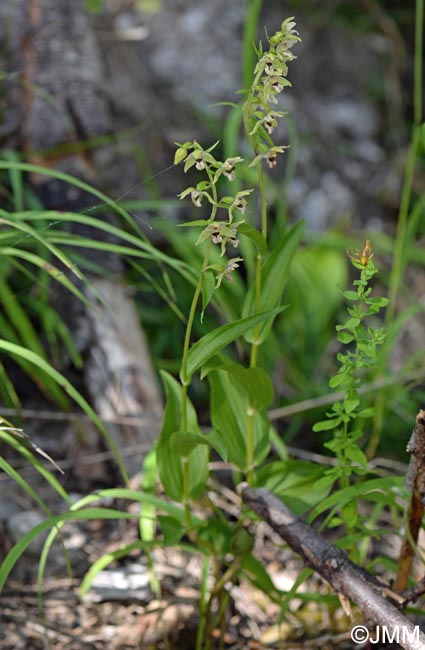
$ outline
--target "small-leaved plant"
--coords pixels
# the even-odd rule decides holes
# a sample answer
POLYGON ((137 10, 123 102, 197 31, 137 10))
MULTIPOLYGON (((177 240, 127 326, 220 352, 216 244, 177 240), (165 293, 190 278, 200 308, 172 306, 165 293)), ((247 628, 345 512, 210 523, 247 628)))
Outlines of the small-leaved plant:
MULTIPOLYGON (((356 290, 343 291, 343 297, 352 304, 347 308, 348 318, 345 323, 336 326, 337 338, 346 348, 337 355, 339 366, 338 372, 330 379, 329 385, 332 389, 343 390, 345 394, 343 399, 334 403, 327 414, 327 419, 316 423, 313 427, 313 432, 333 431, 333 438, 324 445, 334 453, 338 461, 336 465, 326 471, 324 476, 318 480, 316 487, 321 488, 338 483, 341 490, 349 488, 351 474, 364 475, 367 470, 367 459, 359 444, 359 440, 363 435, 363 430, 358 421, 373 416, 374 411, 370 408, 362 408, 358 389, 364 379, 364 373, 373 369, 378 362, 378 349, 385 339, 385 327, 375 327, 371 319, 388 304, 388 299, 380 296, 372 296, 372 288, 368 285, 378 271, 372 259, 373 253, 370 241, 367 240, 361 252, 348 253, 354 267, 360 271, 360 277, 353 283, 356 290)), ((342 520, 349 531, 353 531, 358 521, 357 501, 353 499, 344 504, 341 509, 342 520)), ((341 523, 341 519, 333 518, 333 524, 341 523)))

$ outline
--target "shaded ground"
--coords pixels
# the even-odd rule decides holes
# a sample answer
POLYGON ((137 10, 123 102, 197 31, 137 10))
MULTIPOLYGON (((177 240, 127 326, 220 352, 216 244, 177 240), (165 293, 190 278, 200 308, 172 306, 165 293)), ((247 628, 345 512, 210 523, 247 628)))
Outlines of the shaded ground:
MULTIPOLYGON (((152 552, 154 573, 161 590, 155 594, 151 588, 152 575, 145 553, 135 550, 122 559, 111 564, 98 575, 86 597, 81 601, 78 591, 84 576, 97 559, 138 540, 137 516, 134 520, 70 522, 63 529, 62 541, 73 568, 73 578, 68 578, 63 548, 56 542, 50 552, 41 589, 44 621, 38 608, 36 577, 43 539, 33 544, 16 565, 0 599, 0 650, 41 650, 48 647, 57 650, 129 650, 133 648, 164 650, 188 650, 194 648, 199 617, 200 556, 175 547, 157 548, 152 552)), ((299 588, 297 599, 292 598, 285 622, 280 622, 280 607, 245 580, 228 587, 231 597, 223 640, 225 648, 236 650, 263 650, 269 648, 313 650, 320 646, 342 650, 351 648, 350 631, 352 625, 344 613, 338 600, 323 583, 313 576, 299 588), (308 592, 315 597, 307 604, 304 599, 308 592)), ((264 522, 247 523, 247 528, 255 539, 255 555, 263 563, 276 586, 284 591, 291 589, 303 565, 264 522)), ((230 519, 239 512, 241 506, 238 495, 223 485, 211 482, 208 496, 230 519)), ((377 526, 388 529, 388 535, 374 543, 374 554, 397 558, 399 542, 391 532, 392 524, 390 514, 383 512, 377 526)), ((56 514, 64 509, 40 479, 27 473, 26 478, 56 514)), ((21 514, 33 506, 28 499, 18 497, 10 482, 2 479, 3 498, 11 488, 10 501, 19 504, 21 514)), ((10 519, 2 526, 0 551, 3 556, 11 549, 13 532, 10 519)), ((139 512, 137 504, 102 499, 97 505, 125 510, 134 516, 139 512)), ((84 484, 86 494, 96 488, 88 478, 75 481, 69 474, 65 485, 74 498, 78 496, 74 490, 84 484)), ((214 632, 218 649, 222 633, 217 628, 214 632)), ((354 613, 356 622, 362 622, 361 614, 354 613)), ((386 571, 381 566, 380 575, 386 579, 386 571)), ((200 509, 198 514, 203 517, 209 514, 200 509)), ((337 540, 338 530, 330 536, 337 540)), ((133 488, 138 486, 135 478, 133 488)))

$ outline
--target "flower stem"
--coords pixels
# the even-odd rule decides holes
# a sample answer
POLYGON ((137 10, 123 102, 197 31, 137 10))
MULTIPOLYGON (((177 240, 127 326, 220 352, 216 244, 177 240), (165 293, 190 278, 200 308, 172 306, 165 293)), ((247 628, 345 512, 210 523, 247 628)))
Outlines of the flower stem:
POLYGON ((255 412, 250 409, 247 415, 247 431, 246 452, 246 456, 247 472, 246 476, 248 484, 253 484, 254 464, 254 414, 255 412))
MULTIPOLYGON (((388 331, 394 320, 397 297, 403 276, 406 259, 407 241, 406 243, 409 221, 409 211, 411 203, 414 171, 416 166, 419 153, 421 138, 422 106, 422 76, 424 0, 416 0, 415 31, 414 76, 413 107, 413 123, 411 141, 406 163, 394 246, 392 266, 390 275, 388 296, 389 302, 385 323, 388 331)), ((379 445, 383 425, 386 399, 385 392, 380 392, 377 397, 375 405, 376 413, 373 424, 372 434, 368 445, 366 454, 368 459, 373 458, 379 445)), ((390 350, 387 344, 382 353, 380 368, 376 378, 379 380, 384 374, 387 366, 390 350)))
MULTIPOLYGON (((181 414, 180 431, 187 431, 188 425, 188 388, 190 384, 190 380, 187 376, 187 366, 190 343, 195 315, 197 306, 202 288, 202 282, 203 274, 208 264, 212 241, 208 240, 207 246, 202 267, 194 293, 188 318, 185 335, 183 350, 181 370, 182 393, 181 414)), ((183 500, 185 513, 186 527, 190 528, 191 519, 190 500, 189 460, 187 456, 182 458, 183 469, 183 500)))

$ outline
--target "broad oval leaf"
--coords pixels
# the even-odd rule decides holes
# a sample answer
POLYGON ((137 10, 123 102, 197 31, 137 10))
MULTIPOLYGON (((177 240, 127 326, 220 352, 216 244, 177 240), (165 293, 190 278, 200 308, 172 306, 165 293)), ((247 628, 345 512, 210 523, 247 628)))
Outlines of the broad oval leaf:
POLYGON ((202 434, 188 431, 175 431, 170 437, 170 449, 175 452, 179 456, 187 456, 199 445, 209 445, 208 440, 202 434))
POLYGON ((246 416, 247 401, 246 396, 242 391, 238 390, 228 373, 219 370, 210 373, 208 378, 211 388, 211 420, 217 435, 219 435, 225 443, 229 459, 232 462, 239 468, 243 469, 246 464, 246 448, 244 432, 246 429, 246 416))
POLYGON ((181 522, 172 517, 165 515, 159 515, 158 518, 164 537, 164 546, 173 546, 179 543, 185 532, 185 527, 181 523, 181 522))
POLYGON ((181 369, 180 378, 183 384, 189 383, 193 373, 204 365, 212 356, 244 334, 254 326, 274 317, 283 310, 280 307, 273 309, 240 319, 222 326, 209 333, 204 336, 193 345, 189 351, 186 369, 181 369))
MULTIPOLYGON (((171 439, 181 427, 182 387, 172 376, 165 372, 161 372, 166 392, 166 405, 163 423, 156 450, 158 471, 162 483, 167 494, 176 501, 181 501, 183 497, 183 472, 182 459, 171 446, 171 439)), ((189 494, 194 498, 198 497, 204 489, 208 475, 208 447, 197 445, 187 456, 189 467, 189 494)), ((193 433, 200 434, 195 410, 189 398, 187 403, 188 413, 188 426, 193 433)))
POLYGON ((201 322, 203 322, 203 318, 205 310, 212 298, 214 291, 215 285, 215 281, 214 274, 210 271, 205 271, 202 276, 202 303, 201 322))
POLYGON ((353 334, 346 332, 340 331, 342 332, 338 332, 337 336, 337 340, 342 343, 344 344, 348 344, 352 342, 355 338, 353 334))
POLYGON ((360 399, 358 393, 358 391, 353 389, 349 389, 346 393, 344 400, 344 406, 347 413, 352 413, 358 407, 360 403, 360 399))
MULTIPOLYGON (((208 375, 211 387, 211 419, 214 427, 221 437, 227 449, 229 460, 243 470, 247 470, 247 449, 246 445, 248 414, 250 407, 247 393, 234 379, 231 374, 223 370, 215 370, 208 375)), ((270 448, 269 424, 266 418, 259 412, 255 410, 253 418, 254 457, 257 464, 263 462, 267 456, 270 448)), ((216 445, 217 451, 221 452, 216 445)))
POLYGON ((331 430, 337 427, 341 422, 341 418, 336 418, 338 419, 331 419, 320 421, 314 424, 312 428, 313 431, 316 432, 331 430))
POLYGON ((238 233, 242 234, 251 239, 256 245, 260 254, 263 255, 265 254, 267 249, 267 245, 266 241, 261 233, 257 229, 246 223, 241 223, 238 228, 238 233))
POLYGON ((345 450, 345 454, 350 460, 359 464, 362 468, 367 468, 368 463, 367 458, 362 450, 358 446, 354 445, 349 445, 345 450))
POLYGON ((238 363, 228 362, 218 355, 211 359, 211 366, 202 369, 201 378, 211 370, 220 369, 230 373, 241 387, 247 393, 249 405, 256 410, 260 410, 266 408, 273 402, 274 396, 274 391, 272 382, 270 378, 264 370, 260 368, 247 368, 238 363))
MULTIPOLYGON (((290 265, 293 257, 300 243, 304 227, 304 222, 299 222, 291 227, 279 243, 270 253, 265 260, 262 273, 261 297, 260 310, 272 309, 281 304, 284 289, 288 278, 290 265)), ((251 328, 244 336, 246 341, 250 343, 255 342, 259 344, 263 342, 267 337, 271 329, 275 316, 273 316, 266 321, 255 331, 251 328)), ((242 314, 244 317, 255 312, 256 294, 256 288, 254 284, 247 294, 244 304, 242 314)))
POLYGON ((293 460, 275 461, 258 469, 256 475, 257 484, 270 490, 275 494, 298 515, 302 514, 328 496, 330 489, 330 484, 317 489, 317 481, 324 475, 324 468, 308 461, 293 460))

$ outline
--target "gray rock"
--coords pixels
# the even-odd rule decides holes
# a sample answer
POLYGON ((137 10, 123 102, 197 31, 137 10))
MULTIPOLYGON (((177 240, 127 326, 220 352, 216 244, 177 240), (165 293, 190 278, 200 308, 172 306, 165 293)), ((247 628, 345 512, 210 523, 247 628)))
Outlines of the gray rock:
POLYGON ((0 501, 0 522, 6 521, 11 517, 20 511, 21 509, 18 504, 13 501, 10 494, 6 491, 2 490, 0 501))
POLYGON ((320 117, 323 121, 324 127, 328 126, 331 130, 339 130, 356 140, 374 137, 379 127, 379 115, 376 107, 364 100, 360 100, 355 97, 350 97, 349 99, 330 102, 323 106, 320 117))
POLYGON ((100 571, 93 581, 91 590, 87 597, 91 602, 136 600, 139 601, 150 601, 153 596, 149 585, 150 581, 149 571, 146 566, 138 564, 132 564, 116 569, 100 571))
POLYGON ((324 230, 338 218, 351 213, 354 207, 352 194, 350 190, 339 178, 334 172, 326 172, 322 177, 320 186, 309 192, 300 203, 299 210, 300 217, 306 220, 309 227, 315 230, 324 230))
MULTIPOLYGON (((38 511, 32 510, 27 511, 21 511, 10 516, 7 520, 6 525, 11 538, 16 543, 30 531, 45 520, 45 518, 38 511)), ((49 531, 46 531, 33 539, 27 549, 30 554, 38 556, 41 552, 45 541, 49 531)))

